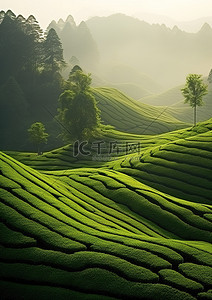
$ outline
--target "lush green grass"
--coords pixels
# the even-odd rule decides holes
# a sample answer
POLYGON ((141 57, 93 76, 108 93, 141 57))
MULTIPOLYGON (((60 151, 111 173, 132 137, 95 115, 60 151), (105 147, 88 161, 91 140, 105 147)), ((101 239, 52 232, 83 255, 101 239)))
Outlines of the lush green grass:
POLYGON ((157 134, 174 130, 184 128, 189 125, 178 120, 170 114, 165 111, 164 107, 160 108, 141 103, 138 101, 136 101, 117 90, 112 88, 94 88, 93 93, 97 101, 97 104, 101 111, 101 117, 105 124, 113 125, 116 129, 121 131, 139 134, 157 134))
MULTIPOLYGON (((139 161, 135 163, 134 153, 126 156, 130 161, 128 167, 122 167, 123 162, 122 153, 117 161, 95 163, 91 160, 75 160, 70 152, 70 145, 38 157, 32 154, 13 154, 16 158, 35 166, 40 162, 43 170, 50 170, 41 173, 1 152, 0 159, 0 222, 0 283, 2 299, 56 299, 144 299, 210 299, 212 260, 212 223, 210 217, 212 213, 212 205, 190 199, 186 200, 171 196, 144 184, 146 180, 141 177, 137 180, 126 174, 128 169, 137 172, 142 172, 139 161), (61 170, 64 165, 74 166, 73 170, 61 170), (53 166, 58 163, 58 172, 53 166), (85 168, 75 168, 84 164, 85 168)), ((156 154, 170 146, 182 147, 187 157, 187 150, 192 149, 189 155, 197 155, 194 145, 198 144, 201 158, 195 166, 199 170, 210 168, 210 132, 201 135, 196 131, 183 130, 159 136, 153 136, 119 135, 115 130, 105 133, 105 140, 119 136, 119 143, 130 139, 133 143, 143 138, 142 159, 155 158, 161 160, 165 159, 157 156, 150 156, 150 151, 156 154), (206 156, 209 164, 203 164, 206 156)), ((205 172, 201 180, 195 182, 194 190, 198 183, 203 190, 205 181, 211 178, 210 172, 205 172)), ((192 175, 183 161, 183 166, 189 179, 192 175)), ((165 160, 172 165, 169 158, 165 160)))
POLYGON ((41 156, 31 153, 8 152, 0 154, 0 285, 2 292, 2 299, 54 299, 141 299, 211 299, 212 281, 212 174, 212 120, 199 123, 196 127, 183 129, 158 135, 138 135, 105 128, 99 138, 93 142, 104 141, 104 147, 99 159, 92 142, 86 146, 91 155, 73 157, 73 144, 45 153, 41 156), (120 150, 108 155, 111 140, 120 150), (131 150, 126 153, 126 143, 130 144, 131 150))
POLYGON ((198 124, 192 131, 195 135, 190 137, 180 138, 162 145, 153 147, 145 150, 138 155, 133 155, 126 159, 121 159, 114 164, 113 168, 119 171, 127 174, 150 186, 174 196, 194 202, 198 202, 211 204, 212 198, 211 199, 212 188, 211 183, 212 177, 211 173, 212 163, 212 157, 211 153, 212 147, 211 120, 198 124))
POLYGON ((113 161, 120 157, 123 157, 121 164, 130 166, 129 161, 131 157, 131 153, 136 153, 136 158, 146 150, 158 145, 165 145, 170 142, 178 140, 182 140, 186 138, 198 135, 200 133, 209 131, 211 127, 211 121, 202 123, 194 128, 190 127, 183 129, 158 135, 140 135, 122 132, 109 128, 102 128, 101 135, 84 147, 86 150, 90 151, 90 155, 86 156, 81 155, 74 157, 73 145, 69 145, 47 152, 39 156, 35 153, 31 153, 8 151, 6 153, 25 164, 39 170, 59 170, 83 167, 108 167, 108 161, 113 161), (97 147, 98 146, 92 143, 103 142, 100 155, 98 155, 97 147), (115 144, 114 149, 110 155, 110 148, 113 142, 115 144))

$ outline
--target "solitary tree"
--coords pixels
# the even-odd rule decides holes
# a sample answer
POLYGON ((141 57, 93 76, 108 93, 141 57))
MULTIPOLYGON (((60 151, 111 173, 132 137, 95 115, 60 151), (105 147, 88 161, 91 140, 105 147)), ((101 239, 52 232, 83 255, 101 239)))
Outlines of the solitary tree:
POLYGON ((39 156, 41 154, 40 149, 41 144, 46 143, 47 143, 47 141, 49 134, 45 132, 45 126, 40 122, 36 122, 35 124, 34 122, 28 130, 29 137, 30 141, 36 145, 37 147, 37 151, 39 156))
POLYGON ((84 74, 81 70, 77 68, 76 72, 71 72, 69 79, 67 83, 67 90, 60 95, 59 100, 59 107, 58 111, 60 120, 63 125, 63 138, 67 140, 71 140, 75 139, 82 140, 83 138, 88 139, 92 137, 100 122, 100 112, 96 105, 96 101, 94 97, 91 93, 90 88, 91 79, 89 75, 84 74))
POLYGON ((206 95, 208 91, 207 90, 207 85, 203 83, 202 75, 194 74, 189 74, 186 78, 186 82, 185 87, 181 89, 183 95, 185 99, 185 103, 189 103, 190 106, 194 108, 194 127, 196 124, 196 118, 197 110, 197 106, 201 106, 204 104, 202 99, 204 95, 206 95))

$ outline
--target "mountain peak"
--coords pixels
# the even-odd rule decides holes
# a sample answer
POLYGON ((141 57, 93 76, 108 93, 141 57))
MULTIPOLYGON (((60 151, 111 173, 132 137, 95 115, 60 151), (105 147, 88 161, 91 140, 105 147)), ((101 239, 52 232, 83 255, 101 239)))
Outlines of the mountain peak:
POLYGON ((72 15, 69 15, 66 20, 66 23, 70 23, 72 26, 76 26, 75 20, 74 19, 72 15))
POLYGON ((176 24, 174 27, 173 25, 172 31, 175 32, 179 32, 180 30, 178 26, 176 24))
POLYGON ((207 23, 204 23, 204 24, 201 28, 199 32, 200 33, 208 33, 212 34, 212 30, 211 26, 207 23))
POLYGON ((62 29, 64 25, 65 22, 64 21, 62 18, 60 18, 57 24, 58 24, 59 28, 61 28, 62 29))
POLYGON ((79 24, 78 28, 81 29, 88 30, 87 24, 83 21, 79 24))

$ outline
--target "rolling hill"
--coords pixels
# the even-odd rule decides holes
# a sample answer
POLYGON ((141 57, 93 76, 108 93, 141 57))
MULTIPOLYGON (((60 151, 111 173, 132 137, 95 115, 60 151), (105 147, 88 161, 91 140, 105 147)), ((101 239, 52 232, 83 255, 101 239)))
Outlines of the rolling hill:
POLYGON ((44 174, 24 165, 5 154, 1 153, 0 159, 1 181, 0 196, 1 200, 0 229, 1 243, 0 250, 1 298, 29 299, 73 299, 183 299, 210 299, 212 286, 212 233, 212 206, 178 199, 158 191, 122 173, 102 168, 84 168, 72 170, 48 172, 44 174))
MULTIPOLYGON (((193 110, 188 104, 184 104, 183 95, 182 97, 181 89, 184 85, 181 85, 168 90, 168 91, 155 95, 147 96, 140 99, 140 102, 145 103, 149 105, 162 106, 168 106, 166 112, 181 121, 184 122, 192 123, 193 121, 193 110)), ((198 107, 197 112, 197 118, 199 122, 208 120, 208 119, 212 117, 212 89, 211 84, 209 84, 208 89, 208 93, 207 95, 203 97, 204 105, 200 107, 198 107)))
POLYGON ((170 131, 182 128, 189 126, 189 124, 184 123, 176 119, 166 112, 166 108, 162 107, 163 108, 154 107, 149 105, 143 104, 128 97, 119 91, 115 89, 109 88, 93 88, 93 94, 96 98, 97 104, 101 111, 101 117, 104 123, 114 126, 118 130, 131 133, 138 134, 156 134, 170 131))
POLYGON ((152 147, 140 153, 141 155, 133 155, 128 159, 122 159, 116 162, 114 168, 119 171, 127 174, 146 184, 170 195, 176 196, 194 202, 198 202, 212 204, 211 177, 212 158, 211 154, 212 148, 212 118, 211 120, 199 124, 194 130, 196 130, 197 134, 190 137, 183 137, 159 146, 152 147))
POLYGON ((174 142, 178 140, 183 140, 187 138, 195 137, 201 133, 210 131, 211 126, 211 120, 198 124, 196 128, 190 127, 171 132, 155 135, 139 135, 118 131, 109 127, 103 128, 101 132, 101 135, 88 143, 84 145, 84 150, 88 151, 87 155, 81 154, 77 155, 74 144, 70 144, 63 147, 46 152, 39 156, 35 153, 10 151, 6 151, 7 154, 26 165, 38 170, 46 171, 74 169, 84 167, 100 167, 113 168, 115 163, 119 168, 123 158, 124 159, 129 160, 134 153, 137 156, 147 150, 174 142), (102 145, 100 153, 98 153, 98 144, 102 145))
MULTIPOLYGON (((97 299, 109 300, 120 299, 179 300, 211 299, 212 293, 212 199, 211 195, 212 141, 212 118, 195 126, 161 134, 149 135, 139 135, 117 131, 105 126, 101 136, 87 144, 84 150, 90 151, 88 155, 73 155, 77 147, 70 145, 44 153, 41 157, 31 153, 12 152, 0 153, 0 275, 1 299, 97 299), (110 152, 110 142, 115 142, 114 152, 110 152), (98 142, 105 144, 98 154, 98 142), (125 145, 129 146, 128 152, 125 145)), ((129 106, 129 98, 121 100, 129 106)), ((147 106, 150 115, 154 109, 147 106)), ((132 100, 132 108, 136 105, 132 100)))

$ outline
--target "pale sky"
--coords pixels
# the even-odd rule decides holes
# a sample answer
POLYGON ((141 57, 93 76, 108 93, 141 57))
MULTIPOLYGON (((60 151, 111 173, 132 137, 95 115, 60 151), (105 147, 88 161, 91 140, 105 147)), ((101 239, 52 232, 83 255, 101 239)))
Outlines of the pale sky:
POLYGON ((122 13, 133 16, 139 13, 150 13, 162 15, 165 15, 178 21, 188 21, 204 17, 212 16, 212 0, 33 0, 0 0, 0 10, 6 10, 11 9, 16 15, 21 14, 25 17, 28 17, 31 13, 35 16, 43 29, 45 29, 54 18, 56 21, 60 18, 66 19, 67 16, 71 14, 77 23, 97 15, 100 16, 107 16, 114 13, 122 13))

